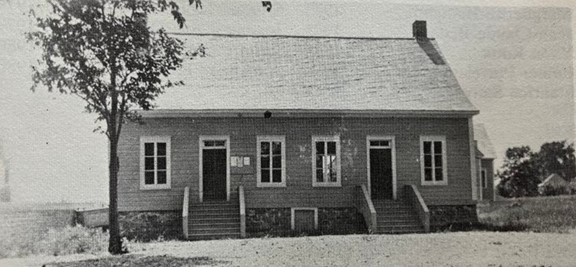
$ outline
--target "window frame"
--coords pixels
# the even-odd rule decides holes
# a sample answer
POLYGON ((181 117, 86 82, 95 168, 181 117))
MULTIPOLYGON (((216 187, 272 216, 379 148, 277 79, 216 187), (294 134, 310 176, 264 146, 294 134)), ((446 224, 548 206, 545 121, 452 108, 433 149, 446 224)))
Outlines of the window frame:
POLYGON ((316 207, 291 207, 291 230, 295 231, 295 219, 296 211, 313 211, 314 213, 314 229, 317 230, 318 228, 318 208, 316 207))
POLYGON ((488 182, 487 169, 485 168, 481 168, 480 176, 481 180, 481 185, 482 189, 484 189, 488 188, 488 182))
MULTIPOLYGON (((312 174, 312 183, 313 187, 341 187, 341 154, 340 135, 335 135, 333 136, 312 136, 311 140, 312 148, 311 158, 312 174), (316 169, 316 142, 336 142, 336 174, 337 181, 335 182, 323 181, 325 182, 317 182, 316 169)), ((325 150, 327 150, 327 146, 325 146, 325 150)))
MULTIPOLYGON (((425 186, 430 185, 434 186, 437 185, 447 185, 448 183, 447 165, 448 165, 447 159, 447 155, 446 136, 420 136, 420 155, 421 177, 421 185, 425 186), (442 180, 440 181, 436 180, 435 174, 434 170, 432 173, 433 175, 431 181, 425 181, 425 172, 424 149, 424 142, 441 142, 442 146, 442 162, 443 160, 442 169, 442 180)), ((433 161, 432 164, 432 168, 435 169, 436 165, 434 161, 434 156, 432 156, 433 161)), ((434 145, 432 145, 432 150, 434 149, 434 145)))
POLYGON ((256 141, 256 168, 257 176, 256 174, 257 183, 257 187, 263 187, 261 188, 270 187, 286 187, 286 140, 285 136, 268 135, 264 136, 257 136, 256 141), (270 171, 271 173, 270 178, 270 182, 261 182, 261 142, 281 142, 281 183, 273 182, 272 170, 273 172, 272 163, 270 161, 270 171))
POLYGON ((146 190, 169 189, 171 188, 171 136, 141 136, 140 139, 140 190, 146 190), (154 184, 145 184, 145 143, 154 143, 155 150, 154 155, 154 171, 155 175, 154 180, 154 184), (157 177, 157 171, 158 173, 157 164, 158 157, 157 152, 157 147, 156 149, 158 143, 166 143, 166 184, 158 184, 157 177))

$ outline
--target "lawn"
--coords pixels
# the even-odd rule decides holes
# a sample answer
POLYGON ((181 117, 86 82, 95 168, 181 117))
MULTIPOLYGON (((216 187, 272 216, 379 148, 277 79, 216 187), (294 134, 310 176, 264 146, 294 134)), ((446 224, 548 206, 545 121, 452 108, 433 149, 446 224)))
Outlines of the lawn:
POLYGON ((548 197, 523 198, 497 201, 490 204, 483 203, 478 205, 478 211, 479 221, 488 228, 508 230, 520 230, 538 232, 551 232, 564 233, 576 228, 576 196, 554 196, 548 197))

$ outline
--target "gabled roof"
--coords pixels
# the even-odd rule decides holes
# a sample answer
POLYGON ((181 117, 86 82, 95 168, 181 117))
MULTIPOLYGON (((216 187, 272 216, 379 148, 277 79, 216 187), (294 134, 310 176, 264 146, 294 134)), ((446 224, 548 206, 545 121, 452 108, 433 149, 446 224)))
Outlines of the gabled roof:
POLYGON ((538 186, 540 187, 549 185, 552 186, 564 186, 570 183, 567 182, 567 181, 557 174, 551 174, 541 183, 538 186))
POLYGON ((169 89, 157 98, 157 111, 205 111, 263 110, 302 111, 400 112, 407 111, 413 113, 458 113, 472 115, 478 113, 463 92, 434 39, 418 41, 414 38, 350 38, 326 37, 268 36, 219 35, 187 34, 178 36, 190 52, 202 44, 205 48, 206 56, 185 61, 183 68, 174 73, 171 80, 183 80, 185 85, 169 89))
POLYGON ((483 154, 483 158, 488 159, 495 159, 496 157, 496 153, 488 135, 488 134, 483 124, 474 124, 474 137, 477 142, 477 149, 483 154))

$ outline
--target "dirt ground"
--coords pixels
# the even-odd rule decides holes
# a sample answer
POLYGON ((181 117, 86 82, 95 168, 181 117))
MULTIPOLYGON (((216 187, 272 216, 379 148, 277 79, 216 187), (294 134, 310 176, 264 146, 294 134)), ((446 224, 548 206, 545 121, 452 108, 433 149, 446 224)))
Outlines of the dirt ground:
POLYGON ((458 232, 456 233, 443 233, 400 235, 363 235, 286 238, 273 238, 184 242, 175 241, 140 244, 130 244, 131 254, 113 257, 106 254, 95 255, 83 254, 54 257, 35 257, 6 259, 0 260, 0 266, 86 266, 199 266, 381 266, 576 266, 576 232, 562 234, 515 232, 498 233, 494 232, 458 232))

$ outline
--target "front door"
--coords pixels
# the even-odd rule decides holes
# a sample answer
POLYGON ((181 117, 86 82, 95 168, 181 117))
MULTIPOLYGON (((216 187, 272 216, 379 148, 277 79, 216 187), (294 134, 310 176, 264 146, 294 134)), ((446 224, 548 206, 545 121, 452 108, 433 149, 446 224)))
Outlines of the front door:
POLYGON ((371 197, 374 199, 393 199, 393 182, 392 153, 391 140, 369 140, 369 169, 371 193, 371 197))
POLYGON ((225 147, 211 146, 213 147, 207 146, 202 151, 202 158, 203 198, 205 200, 226 200, 227 196, 226 179, 227 173, 226 169, 227 165, 226 155, 227 155, 225 147))

